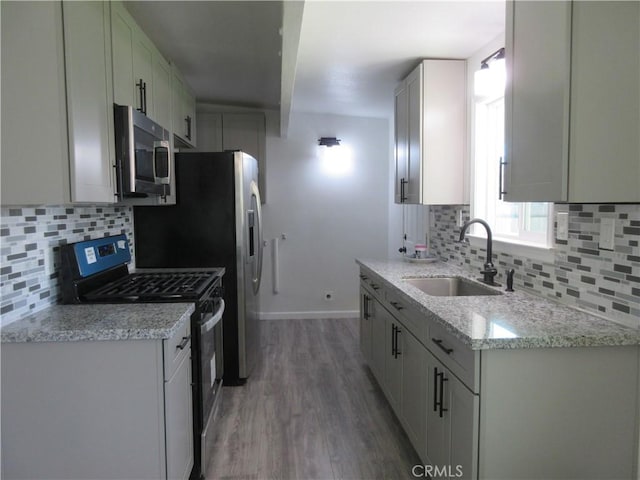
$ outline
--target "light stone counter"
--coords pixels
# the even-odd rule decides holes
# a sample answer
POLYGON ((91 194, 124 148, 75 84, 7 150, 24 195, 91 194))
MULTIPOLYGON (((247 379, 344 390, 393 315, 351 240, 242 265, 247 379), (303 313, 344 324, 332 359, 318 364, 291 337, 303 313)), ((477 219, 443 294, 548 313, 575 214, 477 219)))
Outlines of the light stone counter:
POLYGON ((195 307, 193 303, 134 303, 132 304, 99 304, 55 305, 3 327, 1 331, 1 341, 5 343, 36 342, 89 341, 114 340, 145 340, 168 339, 185 323, 189 321, 195 307))
POLYGON ((427 295, 403 279, 410 277, 437 277, 458 276, 476 281, 480 276, 444 262, 422 264, 391 260, 387 261, 356 259, 364 273, 378 278, 387 289, 400 294, 403 299, 427 318, 443 326, 451 333, 475 350, 555 347, 640 345, 640 331, 610 321, 521 291, 505 292, 505 287, 487 287, 501 291, 503 295, 491 296, 470 296, 448 297, 427 295))

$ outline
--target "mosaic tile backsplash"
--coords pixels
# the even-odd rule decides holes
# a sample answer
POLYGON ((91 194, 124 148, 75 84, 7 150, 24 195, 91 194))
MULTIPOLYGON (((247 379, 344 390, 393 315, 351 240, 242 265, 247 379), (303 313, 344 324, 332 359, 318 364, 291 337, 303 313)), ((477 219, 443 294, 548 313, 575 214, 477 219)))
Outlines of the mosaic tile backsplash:
POLYGON ((58 273, 60 262, 59 246, 63 244, 122 233, 126 234, 133 246, 133 216, 131 207, 95 206, 45 206, 41 207, 13 207, 0 209, 1 220, 0 225, 0 288, 1 298, 0 305, 1 325, 6 325, 18 319, 58 302, 60 296, 59 291, 58 273))
MULTIPOLYGON (((496 280, 504 284, 506 270, 515 268, 514 287, 602 316, 633 328, 640 328, 640 204, 555 204, 555 211, 569 213, 569 241, 555 240, 554 258, 553 263, 536 261, 522 256, 503 253, 494 244, 493 253, 493 262, 500 273, 496 280), (615 219, 615 244, 613 252, 599 249, 600 218, 610 217, 615 219)), ((450 262, 477 272, 481 270, 486 256, 486 248, 476 248, 466 243, 458 243, 460 228, 456 226, 455 212, 462 208, 465 219, 469 221, 469 206, 431 206, 436 222, 430 228, 430 238, 431 252, 450 262)))
MULTIPOLYGON (((499 272, 498 281, 505 283, 504 271, 515 268, 514 287, 573 306, 635 328, 640 328, 640 204, 603 205, 557 204, 555 210, 569 212, 569 241, 556 241, 553 263, 536 261, 523 256, 504 253, 494 247, 493 258, 499 272), (598 245, 600 220, 604 217, 616 218, 615 245, 614 251, 599 250, 598 245)), ((58 273, 60 244, 122 233, 126 234, 133 246, 133 216, 131 207, 91 207, 48 206, 44 207, 13 207, 0 209, 0 299, 1 326, 57 302, 59 298, 58 273)), ((444 259, 477 272, 484 264, 485 250, 456 242, 460 229, 456 225, 455 212, 462 207, 464 218, 469 219, 469 206, 431 206, 436 223, 431 227, 430 240, 431 251, 444 259)))

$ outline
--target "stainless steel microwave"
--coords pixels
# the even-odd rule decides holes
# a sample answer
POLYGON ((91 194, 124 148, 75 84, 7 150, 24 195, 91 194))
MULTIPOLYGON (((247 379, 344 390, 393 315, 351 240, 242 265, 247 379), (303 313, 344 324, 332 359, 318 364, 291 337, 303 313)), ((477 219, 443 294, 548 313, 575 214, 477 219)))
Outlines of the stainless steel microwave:
POLYGON ((171 169, 172 157, 170 149, 169 132, 142 113, 130 106, 114 105, 115 138, 116 148, 116 164, 118 196, 122 198, 131 197, 146 197, 152 195, 166 196, 170 194, 171 169))

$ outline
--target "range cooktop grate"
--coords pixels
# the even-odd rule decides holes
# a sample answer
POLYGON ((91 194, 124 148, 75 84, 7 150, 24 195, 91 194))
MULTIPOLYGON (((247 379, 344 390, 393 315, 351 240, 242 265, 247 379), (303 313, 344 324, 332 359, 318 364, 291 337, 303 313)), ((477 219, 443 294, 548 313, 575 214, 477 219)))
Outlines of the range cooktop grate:
POLYGON ((184 299, 198 299, 215 280, 216 276, 208 272, 170 272, 166 273, 134 273, 107 284, 87 294, 86 298, 90 300, 161 300, 184 299))

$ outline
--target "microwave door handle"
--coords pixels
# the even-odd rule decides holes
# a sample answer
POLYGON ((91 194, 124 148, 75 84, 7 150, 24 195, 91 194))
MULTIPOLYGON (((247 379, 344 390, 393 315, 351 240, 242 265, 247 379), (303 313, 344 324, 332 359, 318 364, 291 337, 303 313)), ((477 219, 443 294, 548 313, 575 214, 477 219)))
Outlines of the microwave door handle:
POLYGON ((154 141, 153 152, 153 176, 155 184, 165 184, 170 185, 171 180, 172 162, 170 146, 169 142, 165 140, 154 141), (166 177, 159 178, 157 173, 156 162, 156 153, 158 148, 166 149, 167 169, 167 173, 166 177))
POLYGON ((158 141, 154 141, 153 144, 152 159, 152 166, 154 183, 158 185, 158 178, 156 166, 156 158, 157 150, 162 144, 162 143, 158 141))
POLYGON ((169 145, 167 141, 167 171, 166 182, 165 182, 168 186, 169 191, 168 192, 169 196, 171 194, 170 190, 172 171, 173 171, 172 164, 173 160, 172 155, 169 145))
MULTIPOLYGON (((127 123, 128 127, 126 143, 129 157, 129 190, 134 193, 137 191, 136 186, 136 156, 134 136, 133 111, 133 107, 127 107, 127 123)), ((126 193, 124 189, 121 192, 122 196, 126 193)))

